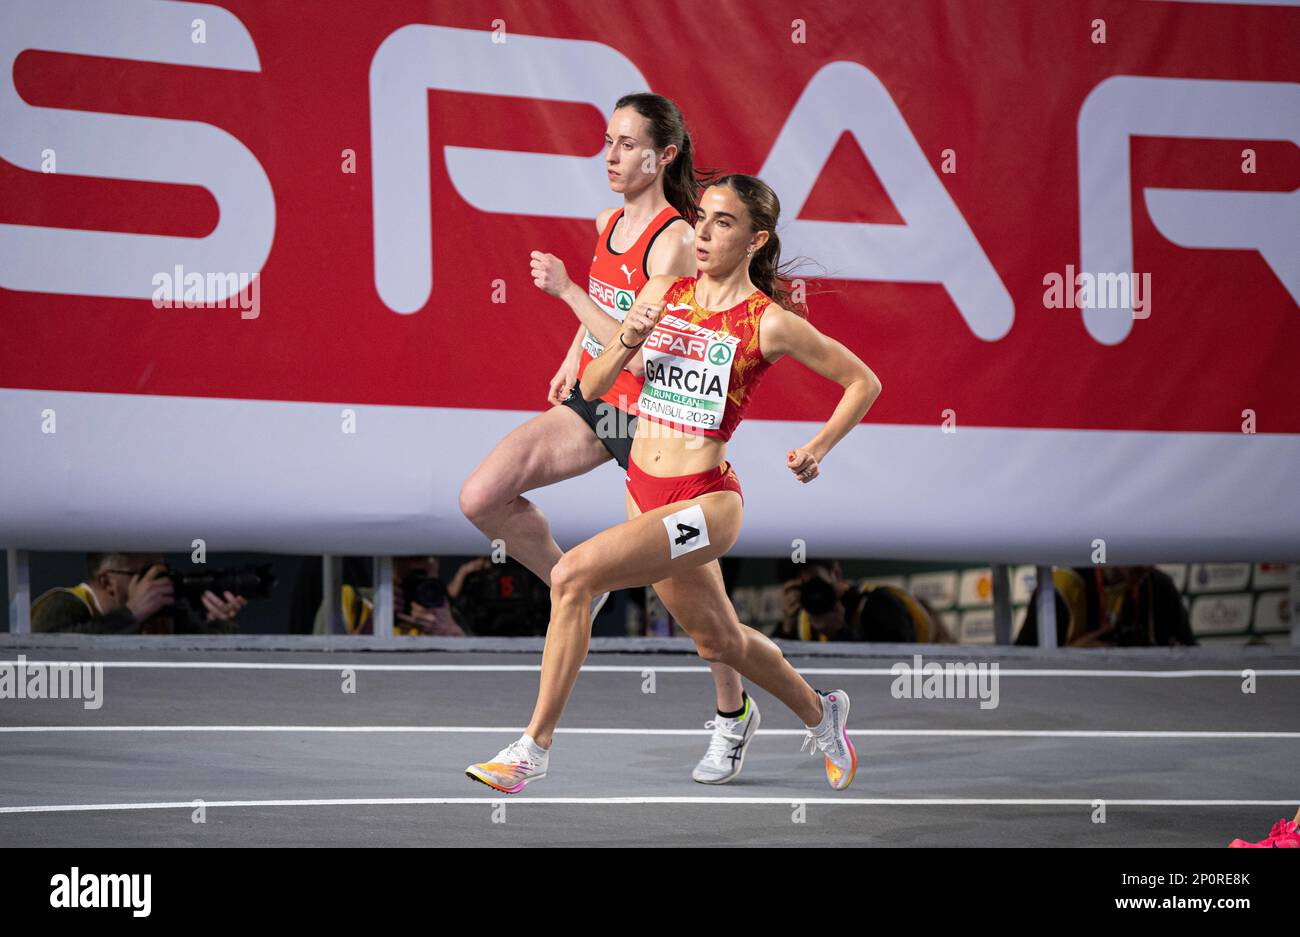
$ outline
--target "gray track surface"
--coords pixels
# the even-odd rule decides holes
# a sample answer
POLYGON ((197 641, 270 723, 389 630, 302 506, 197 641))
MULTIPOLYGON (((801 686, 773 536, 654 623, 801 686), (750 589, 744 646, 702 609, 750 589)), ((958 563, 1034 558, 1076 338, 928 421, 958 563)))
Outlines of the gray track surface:
POLYGON ((860 768, 844 793, 828 788, 820 759, 800 754, 800 722, 770 695, 751 687, 764 721, 738 780, 720 787, 695 784, 689 772, 705 749, 713 706, 711 677, 682 642, 662 642, 657 653, 626 653, 627 642, 594 642, 588 666, 633 667, 627 672, 586 672, 580 677, 553 746, 548 777, 509 798, 467 779, 464 766, 488 759, 519 733, 531 712, 538 680, 537 670, 393 671, 363 669, 374 665, 537 667, 537 643, 457 643, 452 654, 432 643, 400 644, 401 650, 360 650, 337 641, 316 649, 223 650, 178 639, 119 641, 2 637, 0 660, 289 663, 329 669, 104 669, 104 706, 88 711, 80 700, 0 700, 0 727, 35 726, 41 731, 0 732, 0 808, 99 805, 81 811, 0 812, 0 846, 829 845, 884 846, 1224 846, 1234 835, 1259 840, 1278 817, 1292 817, 1300 800, 1300 738, 1259 738, 882 735, 877 730, 1300 732, 1300 676, 1259 676, 1255 694, 1242 693, 1243 669, 1300 671, 1300 649, 1193 649, 1174 652, 1041 652, 1017 649, 860 645, 848 656, 787 654, 817 688, 847 690, 860 768), (817 674, 819 668, 882 669, 911 661, 915 652, 930 660, 999 662, 999 706, 983 710, 974 699, 895 699, 891 674, 817 674), (1122 671, 1227 670, 1234 676, 1015 676, 1006 672, 1027 669, 1122 671), (391 727, 407 731, 140 731, 141 726, 391 727), (468 802, 222 806, 229 801, 448 799, 468 802), (1286 805, 1121 805, 1124 800, 1284 801, 1286 805), (896 803, 969 799, 1081 800, 1079 804, 896 803), (206 822, 194 823, 192 806, 113 810, 104 805, 189 804, 206 803, 206 822), (678 734, 586 734, 579 728, 677 730, 678 734), (603 798, 707 798, 705 803, 604 802, 603 798), (356 664, 356 693, 342 693, 343 670, 356 664), (57 731, 54 727, 132 726, 129 731, 57 731), (1105 823, 1094 822, 1096 800, 1106 801, 1105 823), (655 693, 642 692, 651 670, 655 693), (410 731, 455 726, 463 731, 410 731))

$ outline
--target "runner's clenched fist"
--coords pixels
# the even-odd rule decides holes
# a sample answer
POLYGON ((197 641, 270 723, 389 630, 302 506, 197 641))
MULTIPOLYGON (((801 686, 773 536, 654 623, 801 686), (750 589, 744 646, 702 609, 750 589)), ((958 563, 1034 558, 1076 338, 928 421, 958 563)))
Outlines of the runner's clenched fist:
POLYGON ((661 301, 656 303, 644 302, 635 303, 624 319, 620 336, 624 346, 633 347, 642 343, 660 319, 665 309, 665 303, 661 301))

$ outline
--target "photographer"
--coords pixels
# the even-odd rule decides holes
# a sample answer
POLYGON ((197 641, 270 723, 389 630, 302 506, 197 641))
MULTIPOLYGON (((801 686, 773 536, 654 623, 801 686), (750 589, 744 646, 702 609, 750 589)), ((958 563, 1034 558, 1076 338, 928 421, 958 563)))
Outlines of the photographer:
MULTIPOLYGON (((458 621, 451 603, 459 596, 466 576, 477 567, 474 560, 459 569, 449 585, 439 578, 439 559, 434 555, 409 555, 392 557, 392 580, 393 634, 459 637, 466 636, 466 628, 458 621)), ((332 622, 326 622, 325 603, 318 598, 312 618, 312 634, 374 634, 374 589, 371 583, 370 564, 349 556, 344 560, 343 576, 332 622)), ((318 561, 310 561, 300 575, 294 594, 305 597, 312 592, 319 596, 321 590, 318 561)))
MULTIPOLYGON (((1152 566, 1098 566, 1076 568, 1054 567, 1052 576, 1055 594, 1058 646, 1088 647, 1193 645, 1197 643, 1178 590, 1168 575, 1152 566)), ((1034 589, 1025 620, 1015 640, 1016 645, 1034 645, 1038 644, 1037 611, 1038 588, 1034 589)))
POLYGON ((167 633, 234 633, 237 629, 235 616, 248 600, 227 590, 221 598, 209 589, 201 597, 206 610, 202 619, 197 621, 188 604, 176 601, 172 580, 165 575, 166 569, 161 554, 91 553, 86 555, 88 580, 69 588, 57 587, 46 592, 34 602, 31 611, 33 632, 65 632, 107 634, 167 633))
POLYGON ((454 618, 449 600, 459 595, 465 577, 470 571, 465 563, 448 586, 439 577, 439 562, 436 556, 394 557, 393 563, 394 585, 395 632, 400 633, 463 637, 466 632, 454 618))
POLYGON ((799 567, 798 577, 784 583, 785 613, 779 635, 774 636, 807 641, 866 641, 911 642, 918 640, 918 616, 925 614, 918 608, 915 616, 901 590, 884 587, 857 586, 845 580, 838 560, 811 559, 799 567))

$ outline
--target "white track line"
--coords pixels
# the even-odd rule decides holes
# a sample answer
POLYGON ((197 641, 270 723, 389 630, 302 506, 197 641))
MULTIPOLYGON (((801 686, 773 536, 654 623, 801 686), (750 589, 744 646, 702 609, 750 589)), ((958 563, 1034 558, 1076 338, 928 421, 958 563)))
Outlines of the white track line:
MULTIPOLYGON (((1111 807, 1239 807, 1254 806, 1293 807, 1296 800, 1140 800, 1104 798, 1080 799, 961 798, 957 799, 900 798, 776 797, 535 797, 508 798, 511 805, 704 805, 713 806, 768 805, 785 807, 803 805, 854 806, 1061 806, 1093 808, 1100 801, 1111 807)), ((306 799, 297 800, 191 801, 13 806, 0 807, 0 814, 85 812, 93 811, 183 809, 192 810, 200 803, 207 808, 335 806, 479 805, 506 802, 508 797, 485 795, 479 797, 306 799)))
MULTIPOLYGON (((337 663, 333 664, 235 661, 161 661, 25 660, 26 667, 44 667, 62 664, 93 664, 108 669, 245 670, 407 672, 540 673, 540 665, 390 664, 337 663)), ((1260 669, 1247 667, 1231 670, 1102 670, 1080 669, 1020 669, 1003 667, 999 662, 998 675, 1022 677, 1076 677, 1183 678, 1228 677, 1241 679, 1247 670, 1258 676, 1300 677, 1300 669, 1260 669)), ((709 668, 702 665, 659 666, 647 665, 584 665, 582 673, 707 673, 709 668)), ((897 671, 888 667, 854 668, 799 668, 799 673, 848 676, 911 676, 911 664, 904 664, 904 669, 897 671)), ((949 661, 965 667, 986 662, 974 661, 949 661)), ((18 660, 0 660, 0 665, 18 665, 18 660)), ((943 665, 944 661, 933 659, 929 663, 943 665)), ((923 668, 920 675, 927 675, 923 668)))
MULTIPOLYGON (((401 726, 257 725, 145 725, 0 726, 0 733, 160 732, 303 733, 422 733, 519 735, 521 727, 460 726, 401 726)), ((1195 739, 1300 739, 1300 731, 1063 730, 960 729, 852 729, 848 734, 861 737, 953 737, 1195 739)), ((561 728, 556 729, 557 734, 651 736, 706 736, 712 733, 706 729, 596 728, 561 728)), ((765 736, 803 736, 807 731, 800 729, 762 729, 759 734, 765 736)))

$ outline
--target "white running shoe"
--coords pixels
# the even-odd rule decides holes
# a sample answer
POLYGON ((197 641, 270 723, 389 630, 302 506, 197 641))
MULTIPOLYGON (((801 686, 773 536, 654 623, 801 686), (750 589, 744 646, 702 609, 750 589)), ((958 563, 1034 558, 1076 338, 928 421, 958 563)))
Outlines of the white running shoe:
POLYGON ((526 734, 503 749, 491 762, 473 764, 465 769, 469 777, 505 793, 518 793, 528 783, 545 777, 549 759, 549 750, 540 749, 526 734))
POLYGON ((692 777, 696 782, 708 784, 724 784, 735 778, 741 771, 747 747, 759 728, 761 718, 757 704, 751 696, 747 696, 745 708, 741 716, 733 719, 720 716, 705 723, 705 727, 714 730, 706 753, 693 770, 692 777))
POLYGON ((610 592, 606 592, 593 599, 591 606, 591 611, 590 618, 592 623, 603 607, 610 595, 610 592))
POLYGON ((827 779, 833 789, 840 790, 847 788, 852 781, 856 771, 857 762, 855 749, 848 735, 846 723, 849 710, 849 698, 841 688, 826 694, 817 691, 823 706, 822 721, 816 726, 809 726, 800 752, 813 743, 810 754, 814 756, 820 752, 824 754, 827 779))

